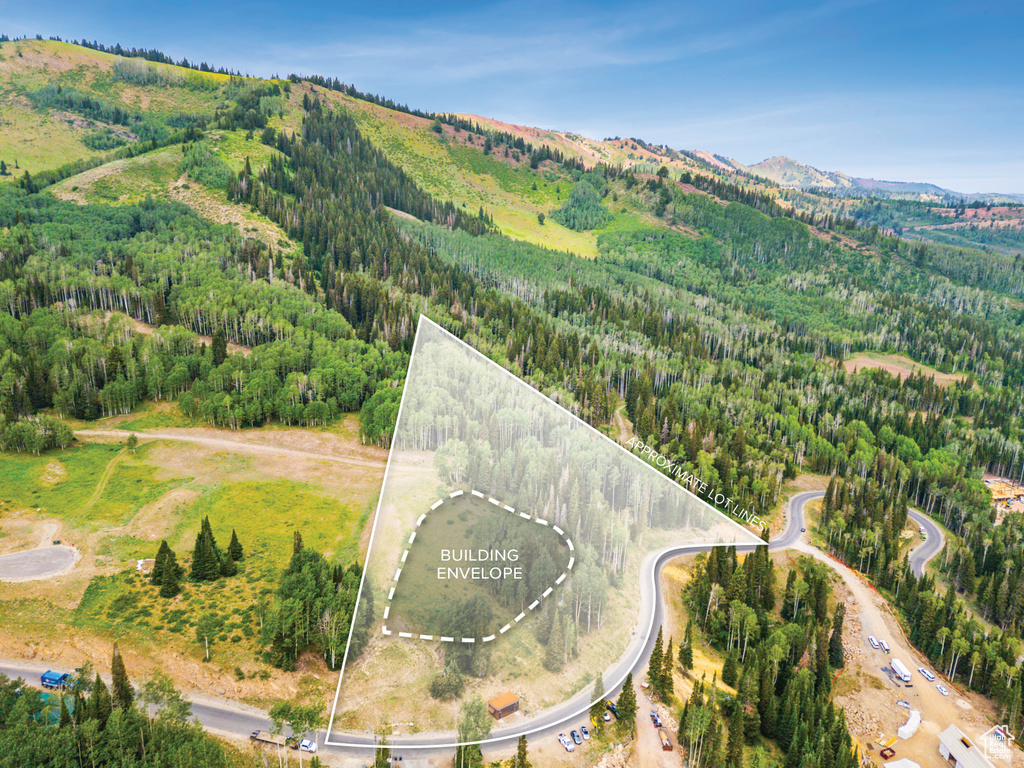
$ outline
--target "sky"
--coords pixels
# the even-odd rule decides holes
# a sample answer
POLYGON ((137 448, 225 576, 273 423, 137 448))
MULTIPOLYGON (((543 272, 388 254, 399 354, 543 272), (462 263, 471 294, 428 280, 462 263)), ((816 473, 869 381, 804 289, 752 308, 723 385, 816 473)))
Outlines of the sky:
POLYGON ((121 0, 94 2, 0 0, 0 31, 9 35, 41 35, 159 49, 177 59, 183 57, 256 75, 322 74, 427 111, 475 113, 514 123, 568 131, 599 139, 613 136, 634 137, 680 149, 705 149, 749 164, 784 154, 820 169, 879 179, 929 182, 961 192, 1024 192, 1024 4, 1018 0, 955 1, 867 0, 736 2, 729 0, 618 3, 506 2, 278 2, 273 0, 155 3, 121 0))

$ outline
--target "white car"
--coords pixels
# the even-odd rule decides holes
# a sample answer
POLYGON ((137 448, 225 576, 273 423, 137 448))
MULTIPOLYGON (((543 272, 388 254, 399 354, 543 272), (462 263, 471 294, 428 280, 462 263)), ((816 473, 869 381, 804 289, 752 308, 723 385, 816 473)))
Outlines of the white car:
POLYGON ((927 669, 923 667, 919 667, 918 670, 921 675, 928 681, 934 681, 936 676, 932 672, 927 669))
POLYGON ((558 739, 567 752, 573 752, 575 749, 575 745, 572 740, 567 737, 563 732, 558 735, 558 739))
POLYGON ((317 753, 318 746, 316 742, 308 739, 302 739, 299 746, 299 750, 309 753, 317 753))
POLYGON ((876 637, 872 635, 868 639, 870 644, 873 649, 879 649, 880 645, 876 637))
POLYGON ((937 690, 944 696, 948 696, 949 692, 947 688, 942 684, 937 684, 937 690))

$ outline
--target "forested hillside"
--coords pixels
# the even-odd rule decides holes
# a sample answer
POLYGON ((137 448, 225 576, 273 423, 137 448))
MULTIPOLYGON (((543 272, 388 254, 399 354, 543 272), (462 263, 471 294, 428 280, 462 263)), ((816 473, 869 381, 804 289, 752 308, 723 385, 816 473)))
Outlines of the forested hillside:
MULTIPOLYGON (((1024 466, 1024 263, 1009 255, 901 240, 867 214, 794 203, 771 184, 638 139, 552 144, 457 116, 409 109, 328 78, 249 79, 207 67, 175 66, 153 51, 101 50, 45 41, 1 41, 9 116, 0 140, 0 361, 0 448, 36 453, 70 444, 66 420, 90 421, 131 412, 147 401, 175 401, 182 414, 233 430, 274 423, 320 427, 358 410, 363 441, 389 446, 417 317, 424 313, 599 428, 610 430, 619 411, 642 440, 739 503, 766 514, 777 505, 784 481, 806 471, 835 476, 820 528, 836 552, 895 591, 927 653, 1019 716, 1022 679, 1015 657, 1021 622, 1022 516, 1010 514, 996 527, 982 470, 1017 476, 1024 466), (910 574, 897 546, 908 503, 922 507, 962 538, 943 560, 951 586, 945 598, 910 574), (903 376, 850 362, 878 353, 901 355, 928 371, 903 376), (17 157, 11 153, 37 128, 50 150, 17 157), (416 161, 418 147, 429 147, 445 163, 416 161)), ((753 613, 752 660, 740 659, 750 733, 781 738, 778 727, 796 718, 807 726, 785 738, 807 740, 827 732, 835 756, 846 731, 822 703, 829 690, 820 651, 830 619, 816 606, 767 624, 752 593, 735 594, 753 613), (769 675, 772 653, 796 660, 813 646, 814 669, 769 675)), ((279 664, 295 662, 280 613, 265 638, 279 664)), ((705 618, 712 643, 736 650, 724 608, 705 618)), ((730 574, 710 573, 701 589, 729 590, 730 574)), ((698 694, 693 707, 720 709, 698 694)))

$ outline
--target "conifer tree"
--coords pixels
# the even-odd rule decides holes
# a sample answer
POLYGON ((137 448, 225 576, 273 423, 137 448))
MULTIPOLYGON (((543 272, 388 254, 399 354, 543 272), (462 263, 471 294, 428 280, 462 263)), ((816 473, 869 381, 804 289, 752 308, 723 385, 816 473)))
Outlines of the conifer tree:
POLYGON ((743 741, 742 706, 738 699, 734 704, 733 712, 730 721, 726 754, 726 767, 731 768, 744 768, 743 755, 743 741))
POLYGON ((168 555, 171 551, 165 540, 163 539, 156 555, 154 565, 150 575, 150 583, 158 586, 162 584, 165 567, 168 555))
POLYGON ((661 681, 662 659, 664 654, 663 647, 663 632, 662 627, 659 627, 654 646, 649 657, 648 674, 648 681, 654 693, 657 694, 661 688, 661 681))
POLYGON ((671 637, 663 657, 661 673, 660 674, 660 689, 658 693, 663 701, 669 702, 674 695, 674 675, 675 653, 671 637))
POLYGON ((230 543, 228 548, 228 552, 233 560, 237 563, 243 559, 243 549, 237 537, 236 531, 233 529, 230 543))
POLYGON ((181 590, 180 582, 181 570, 177 563, 173 551, 171 551, 166 561, 160 587, 159 596, 167 599, 172 598, 179 594, 181 590))
POLYGON ((735 687, 738 677, 737 663, 734 651, 730 651, 725 660, 722 672, 722 682, 727 685, 735 687))
POLYGON ((516 755, 513 761, 513 768, 532 768, 531 763, 529 762, 527 750, 527 740, 525 735, 521 735, 518 742, 516 755))
POLYGON ((60 702, 60 718, 58 726, 59 729, 63 729, 73 723, 72 718, 66 703, 65 697, 62 694, 60 702))
POLYGON ((89 697, 87 718, 97 720, 101 730, 106 724, 112 710, 112 704, 110 695, 106 686, 99 674, 97 672, 94 682, 92 692, 89 697))
POLYGON ((637 704, 636 695, 633 686, 632 674, 630 671, 625 678, 622 690, 617 700, 616 705, 618 712, 618 718, 620 722, 626 725, 631 733, 633 729, 637 712, 637 704))
POLYGON ((835 669, 841 669, 845 663, 845 656, 842 641, 842 634, 845 612, 845 605, 841 603, 837 605, 834 615, 832 626, 832 632, 829 643, 829 663, 835 669))
POLYGON ((131 709, 134 701, 134 691, 129 680, 122 657, 115 642, 113 649, 111 668, 112 684, 112 708, 131 709))
POLYGON ((564 618, 560 612, 554 616, 551 634, 548 641, 543 664, 548 671, 555 672, 560 671, 564 663, 565 628, 564 618))
POLYGON ((603 727, 603 716, 606 705, 604 699, 605 691, 602 674, 598 671, 594 684, 592 699, 592 703, 590 709, 590 717, 595 726, 599 727, 603 727))
POLYGON ((693 645, 692 620, 688 620, 685 631, 684 642, 680 647, 679 652, 679 661, 682 668, 687 671, 693 670, 693 645))

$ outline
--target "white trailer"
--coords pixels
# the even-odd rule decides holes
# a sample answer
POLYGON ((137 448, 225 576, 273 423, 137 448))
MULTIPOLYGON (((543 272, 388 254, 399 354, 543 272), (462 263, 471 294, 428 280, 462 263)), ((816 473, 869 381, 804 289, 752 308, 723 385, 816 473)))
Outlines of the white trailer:
POLYGON ((890 663, 890 666, 893 671, 903 682, 908 683, 911 681, 911 673, 909 670, 899 659, 893 658, 890 663))

